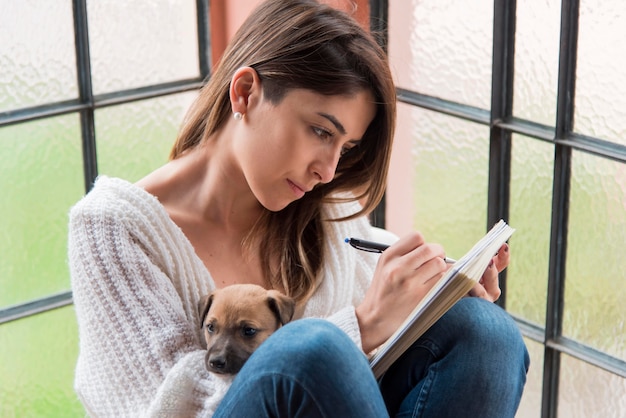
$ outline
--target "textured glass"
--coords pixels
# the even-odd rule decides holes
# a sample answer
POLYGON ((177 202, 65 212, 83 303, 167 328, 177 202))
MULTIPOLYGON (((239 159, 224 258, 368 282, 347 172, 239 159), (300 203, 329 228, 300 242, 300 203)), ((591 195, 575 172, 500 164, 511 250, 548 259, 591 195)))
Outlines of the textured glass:
POLYGON ((540 417, 542 392, 543 370, 543 357, 544 349, 543 345, 532 340, 528 339, 524 339, 526 345, 530 356, 530 367, 527 375, 527 379, 520 405, 514 418, 536 418, 540 417))
POLYGON ((78 351, 77 329, 73 307, 66 307, 1 325, 0 331, 0 417, 46 417, 81 418, 87 416, 73 389, 74 369, 78 351))
POLYGON ((566 355, 562 355, 558 405, 558 418, 588 418, 592 417, 611 418, 624 418, 626 414, 626 379, 603 370, 566 355))
POLYGON ((626 61, 626 50, 623 43, 626 38, 626 15, 623 0, 607 0, 599 2, 593 1, 581 1, 579 31, 575 105, 575 131, 626 145, 626 73, 623 66, 626 61))
POLYGON ((77 97, 77 83, 72 13, 72 2, 63 0, 29 1, 0 0, 0 112, 20 108, 56 101, 61 101, 77 97))
POLYGON ((398 86, 433 96, 483 108, 490 108, 491 83, 493 7, 492 0, 475 0, 470 2, 463 0, 414 0, 405 2, 389 2, 389 55, 398 86))
POLYGON ((96 94, 156 84, 181 79, 199 77, 197 30, 195 0, 143 1, 130 1, 98 0, 87 2, 92 67, 93 89, 96 94))
POLYGON ((624 254, 624 245, 626 241, 626 165, 575 151, 573 157, 569 228, 567 255, 563 334, 617 357, 626 360, 626 261, 624 254))
POLYGON ((78 118, 75 114, 0 128, 0 189, 3 193, 0 202, 0 307, 14 304, 69 289, 70 285, 66 258, 68 210, 84 193, 81 146, 78 118))
POLYGON ((522 1, 517 2, 516 17, 514 92, 513 112, 515 116, 551 126, 555 124, 556 112, 557 83, 560 28, 560 0, 546 0, 529 2, 522 1))
POLYGON ((511 178, 510 207, 510 217, 509 222, 516 230, 510 241, 512 259, 507 272, 507 310, 527 320, 543 326, 545 319, 551 217, 554 149, 552 145, 525 136, 513 135, 511 178))
POLYGON ((167 162, 170 150, 175 140, 182 120, 187 109, 197 94, 196 91, 105 108, 96 111, 97 150, 99 173, 126 179, 133 182, 139 180, 153 170, 167 162))
POLYGON ((413 108, 408 114, 411 120, 399 122, 412 126, 412 150, 414 165, 413 190, 415 211, 414 220, 415 228, 425 234, 427 240, 441 243, 445 246, 447 254, 454 258, 460 258, 486 231, 487 174, 488 170, 488 128, 459 119, 428 111, 413 108))

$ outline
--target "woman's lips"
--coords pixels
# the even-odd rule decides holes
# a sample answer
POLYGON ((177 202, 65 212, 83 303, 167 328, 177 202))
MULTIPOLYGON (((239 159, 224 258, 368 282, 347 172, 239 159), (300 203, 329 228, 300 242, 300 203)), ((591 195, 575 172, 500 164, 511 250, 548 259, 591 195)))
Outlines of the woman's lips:
POLYGON ((306 192, 304 192, 306 191, 290 180, 287 180, 288 183, 290 187, 298 199, 302 198, 306 192))

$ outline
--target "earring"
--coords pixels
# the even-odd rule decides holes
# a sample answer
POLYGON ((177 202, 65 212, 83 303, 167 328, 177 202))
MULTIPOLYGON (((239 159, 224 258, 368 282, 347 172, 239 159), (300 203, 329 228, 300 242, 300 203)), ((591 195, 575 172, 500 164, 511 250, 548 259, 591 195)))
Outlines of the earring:
POLYGON ((240 121, 238 120, 242 120, 243 116, 244 115, 240 112, 235 112, 233 115, 234 119, 240 121))

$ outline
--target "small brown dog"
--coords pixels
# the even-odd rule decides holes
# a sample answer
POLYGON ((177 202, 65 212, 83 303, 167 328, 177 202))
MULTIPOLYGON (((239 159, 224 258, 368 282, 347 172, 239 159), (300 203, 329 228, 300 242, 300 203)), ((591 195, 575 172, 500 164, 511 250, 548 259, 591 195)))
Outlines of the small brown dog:
POLYGON ((205 359, 206 368, 211 372, 225 375, 238 373, 241 368, 256 348, 276 330, 291 320, 294 314, 295 306, 295 300, 275 290, 267 290, 260 286, 249 284, 237 284, 218 289, 201 299, 199 306, 199 311, 207 347, 207 353, 205 359))

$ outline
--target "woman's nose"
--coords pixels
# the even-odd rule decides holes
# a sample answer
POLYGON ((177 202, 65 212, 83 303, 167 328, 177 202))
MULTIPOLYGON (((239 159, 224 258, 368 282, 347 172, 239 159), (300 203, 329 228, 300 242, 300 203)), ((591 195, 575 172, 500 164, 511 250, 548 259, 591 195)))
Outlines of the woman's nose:
POLYGON ((327 152, 322 155, 317 159, 315 161, 312 166, 312 170, 317 179, 322 183, 329 183, 334 177, 338 163, 340 157, 339 152, 327 152))

